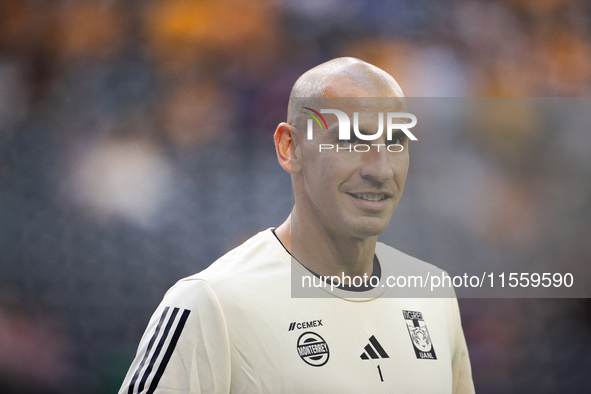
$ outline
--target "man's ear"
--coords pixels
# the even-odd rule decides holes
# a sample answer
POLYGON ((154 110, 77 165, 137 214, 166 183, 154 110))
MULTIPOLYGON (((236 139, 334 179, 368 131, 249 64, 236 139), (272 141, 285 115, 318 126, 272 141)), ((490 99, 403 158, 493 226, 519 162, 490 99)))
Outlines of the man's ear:
POLYGON ((278 160, 283 169, 290 173, 297 173, 302 169, 296 155, 297 139, 297 134, 291 124, 283 122, 278 125, 274 135, 274 141, 278 160))

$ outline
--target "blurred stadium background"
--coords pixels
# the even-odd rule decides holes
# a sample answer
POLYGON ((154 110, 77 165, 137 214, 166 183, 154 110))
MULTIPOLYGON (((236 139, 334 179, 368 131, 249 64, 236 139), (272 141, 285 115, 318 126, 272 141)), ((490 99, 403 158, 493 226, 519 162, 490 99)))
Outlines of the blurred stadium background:
MULTIPOLYGON (((354 56, 378 65, 395 76, 409 97, 583 97, 591 92, 591 2, 584 0, 370 0, 71 0, 1 0, 0 11, 0 393, 113 393, 118 389, 151 313, 173 282, 202 269, 255 232, 281 223, 290 210, 290 179, 276 163, 271 137, 277 123, 285 119, 289 89, 303 71, 336 56, 354 56)), ((466 263, 493 256, 535 261, 548 256, 564 266, 591 263, 591 122, 583 117, 568 135, 554 135, 518 125, 514 134, 498 135, 483 127, 461 130, 448 141, 457 141, 457 156, 417 147, 403 204, 388 230, 397 248, 440 266, 457 259, 466 263), (435 169, 451 168, 467 187, 457 191, 435 169), (478 193, 468 186, 485 175, 492 185, 478 193), (445 198, 420 193, 436 186, 445 198)), ((591 304, 588 299, 460 299, 470 354, 478 393, 591 393, 591 304)))

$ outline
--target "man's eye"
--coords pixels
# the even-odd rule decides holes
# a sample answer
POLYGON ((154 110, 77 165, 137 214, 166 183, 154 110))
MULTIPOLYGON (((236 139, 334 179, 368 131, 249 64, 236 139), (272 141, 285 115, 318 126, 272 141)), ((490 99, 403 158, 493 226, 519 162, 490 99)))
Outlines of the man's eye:
POLYGON ((358 143, 360 141, 358 137, 356 135, 352 134, 351 134, 350 138, 342 140, 340 140, 341 142, 348 143, 353 143, 351 144, 358 143))
POLYGON ((392 135, 392 139, 390 140, 388 140, 388 144, 398 144, 403 145, 406 140, 407 136, 403 133, 396 133, 392 135))

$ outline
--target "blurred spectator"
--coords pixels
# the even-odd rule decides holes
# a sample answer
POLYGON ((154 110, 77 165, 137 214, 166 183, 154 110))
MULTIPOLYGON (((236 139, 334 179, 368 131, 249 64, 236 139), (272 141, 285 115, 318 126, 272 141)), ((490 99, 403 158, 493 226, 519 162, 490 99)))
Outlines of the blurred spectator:
POLYGON ((7 286, 3 284, 0 299, 0 391, 7 394, 14 393, 59 393, 65 388, 72 369, 69 358, 69 344, 66 336, 56 319, 51 317, 47 311, 41 311, 39 306, 32 308, 24 302, 7 286))

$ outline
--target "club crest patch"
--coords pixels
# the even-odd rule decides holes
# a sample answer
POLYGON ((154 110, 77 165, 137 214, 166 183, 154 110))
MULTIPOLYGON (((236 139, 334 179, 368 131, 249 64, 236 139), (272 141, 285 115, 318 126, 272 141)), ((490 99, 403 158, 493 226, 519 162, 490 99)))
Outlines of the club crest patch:
POLYGON ((403 315, 417 359, 431 359, 435 360, 437 359, 432 341, 429 334, 428 330, 421 312, 413 311, 403 311, 403 315))
POLYGON ((298 338, 297 345, 297 350, 298 354, 304 362, 311 366, 318 367, 325 365, 328 361, 329 357, 329 349, 325 340, 319 335, 313 332, 305 332, 298 338))

